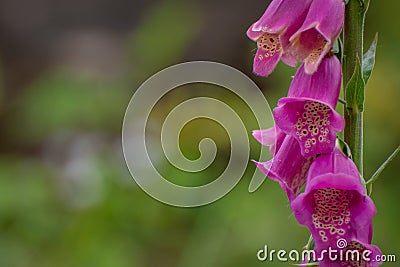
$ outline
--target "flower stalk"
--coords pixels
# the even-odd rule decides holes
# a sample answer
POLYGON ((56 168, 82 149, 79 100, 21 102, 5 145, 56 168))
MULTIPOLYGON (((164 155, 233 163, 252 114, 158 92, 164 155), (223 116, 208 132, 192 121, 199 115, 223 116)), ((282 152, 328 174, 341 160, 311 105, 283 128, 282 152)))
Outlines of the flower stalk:
POLYGON ((363 110, 359 107, 363 105, 364 99, 364 84, 361 85, 361 88, 357 88, 356 83, 350 83, 351 79, 358 75, 362 78, 363 60, 363 46, 364 20, 368 5, 367 1, 361 0, 349 0, 345 8, 345 19, 343 33, 343 57, 342 61, 344 93, 346 104, 344 110, 345 125, 344 134, 344 139, 349 146, 353 156, 353 159, 361 175, 363 175, 363 110), (356 96, 350 101, 349 96, 356 96), (361 90, 363 92, 357 92, 357 90, 361 90), (357 97, 357 94, 362 96, 357 97))

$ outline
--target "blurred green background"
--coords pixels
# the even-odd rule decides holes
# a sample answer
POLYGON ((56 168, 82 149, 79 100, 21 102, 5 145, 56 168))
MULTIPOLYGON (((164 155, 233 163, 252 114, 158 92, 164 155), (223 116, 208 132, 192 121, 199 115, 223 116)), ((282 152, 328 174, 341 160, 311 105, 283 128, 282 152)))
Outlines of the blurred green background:
MULTIPOLYGON (((230 266, 288 266, 288 263, 258 262, 255 253, 265 245, 275 249, 299 249, 307 242, 308 230, 298 225, 289 208, 287 198, 276 183, 267 180, 260 189, 250 195, 247 190, 251 176, 247 174, 230 193, 219 201, 203 207, 189 209, 167 206, 146 195, 132 180, 123 160, 121 144, 121 130, 124 111, 136 88, 154 73, 173 64, 193 60, 211 60, 231 65, 248 75, 261 87, 272 107, 286 92, 294 70, 282 65, 267 79, 254 76, 251 72, 255 44, 245 37, 246 28, 263 13, 268 1, 247 1, 207 0, 187 1, 169 0, 149 1, 107 0, 59 1, 43 0, 0 0, 0 266, 93 266, 100 267, 119 266, 142 267, 165 266, 181 267, 230 266)), ((366 24, 366 46, 372 41, 375 32, 380 32, 376 67, 367 88, 365 120, 365 170, 368 178, 400 142, 399 100, 400 96, 399 17, 400 1, 372 1, 366 24)), ((373 196, 378 212, 374 219, 374 242, 384 253, 400 255, 399 237, 400 157, 390 164, 374 187, 373 196)), ((217 135, 218 157, 211 170, 195 177, 197 183, 208 183, 212 174, 221 172, 229 154, 226 134, 215 124, 205 133, 203 123, 189 125, 182 133, 181 140, 185 154, 196 159, 199 136, 217 135)), ((185 93, 185 98, 206 94, 212 95, 212 91, 194 87, 167 97, 158 107, 155 117, 163 118, 185 93)), ((232 96, 217 90, 213 96, 232 101, 232 96)), ((252 157, 256 157, 261 147, 252 140, 252 157)), ((175 177, 179 182, 191 178, 175 177)), ((248 174, 255 169, 250 163, 248 174)), ((383 266, 399 266, 395 262, 383 266)))

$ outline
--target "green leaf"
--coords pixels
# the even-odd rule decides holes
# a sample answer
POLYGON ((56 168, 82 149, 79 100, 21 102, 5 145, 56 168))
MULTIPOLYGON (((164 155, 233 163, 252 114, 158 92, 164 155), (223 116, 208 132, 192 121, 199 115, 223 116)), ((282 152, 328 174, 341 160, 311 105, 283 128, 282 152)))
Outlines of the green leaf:
POLYGON ((364 82, 366 85, 370 77, 375 64, 375 60, 376 48, 378 40, 378 33, 376 33, 375 37, 368 50, 364 55, 363 58, 363 76, 364 82))
POLYGON ((367 185, 372 184, 376 181, 382 172, 386 167, 396 156, 398 154, 400 150, 400 145, 381 165, 375 172, 372 176, 366 183, 367 185))
POLYGON ((358 108, 358 110, 362 112, 364 109, 364 92, 365 84, 363 79, 362 76, 359 57, 357 60, 354 72, 351 78, 347 84, 345 88, 346 104, 346 108, 352 110, 350 109, 358 108))

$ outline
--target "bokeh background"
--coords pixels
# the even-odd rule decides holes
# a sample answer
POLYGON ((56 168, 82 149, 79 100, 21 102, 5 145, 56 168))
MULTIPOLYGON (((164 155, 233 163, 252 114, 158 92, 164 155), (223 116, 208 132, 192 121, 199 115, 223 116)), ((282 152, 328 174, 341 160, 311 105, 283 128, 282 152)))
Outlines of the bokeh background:
MULTIPOLYGON (((245 37, 246 28, 263 13, 268 1, 199 0, 195 1, 163 0, 154 1, 102 0, 67 1, 63 0, 0 0, 0 266, 41 266, 151 267, 155 266, 190 267, 288 266, 288 263, 257 262, 256 252, 265 245, 275 249, 300 249, 308 239, 307 229, 298 225, 289 208, 287 198, 276 183, 267 180, 259 190, 251 194, 247 190, 254 167, 250 165, 247 174, 229 194, 215 203, 202 207, 189 209, 172 207, 156 201, 144 193, 131 178, 123 160, 121 144, 121 129, 124 112, 130 98, 141 83, 156 72, 173 64, 193 60, 211 60, 231 65, 250 76, 262 89, 273 108, 278 98, 285 95, 294 70, 282 65, 268 78, 255 77, 251 72, 255 44, 245 37)), ((372 1, 366 24, 366 46, 372 41, 375 32, 379 32, 377 63, 366 92, 365 132, 365 171, 367 179, 400 142, 399 102, 400 98, 400 60, 399 1, 372 1)), ((374 187, 373 196, 378 212, 374 219, 374 242, 387 254, 396 254, 400 262, 399 228, 400 178, 400 158, 390 164, 374 187)), ((205 136, 213 136, 219 147, 217 159, 209 171, 192 179, 182 172, 182 177, 172 176, 178 182, 192 184, 207 183, 224 168, 229 152, 229 142, 222 128, 209 121, 189 124, 180 136, 184 154, 196 159, 198 141, 205 136)), ((164 99, 154 114, 155 123, 159 115, 159 125, 170 109, 183 99, 201 95, 213 95, 212 90, 193 87, 170 95, 164 99)), ((216 89, 213 96, 232 101, 233 96, 216 89)), ((252 156, 256 157, 261 146, 252 141, 252 156)), ((398 266, 398 263, 387 263, 383 266, 398 266)))

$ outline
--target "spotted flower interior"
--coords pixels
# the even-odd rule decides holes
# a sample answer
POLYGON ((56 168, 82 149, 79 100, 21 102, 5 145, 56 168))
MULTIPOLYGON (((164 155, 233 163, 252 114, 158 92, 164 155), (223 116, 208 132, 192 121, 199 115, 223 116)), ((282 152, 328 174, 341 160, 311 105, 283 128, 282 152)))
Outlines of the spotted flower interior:
POLYGON ((309 54, 306 58, 305 61, 309 63, 307 64, 313 65, 317 63, 317 62, 321 60, 320 58, 325 49, 325 48, 328 44, 328 43, 321 35, 317 35, 313 44, 314 44, 309 54))
POLYGON ((379 261, 377 261, 375 256, 379 253, 378 248, 372 245, 367 244, 363 244, 354 239, 353 241, 349 242, 346 247, 344 253, 348 255, 345 261, 341 261, 341 265, 345 267, 373 267, 378 266, 382 263, 379 261), (348 253, 352 251, 358 251, 358 253, 348 253), (369 253, 363 254, 367 249, 369 253), (364 258, 365 255, 368 259, 364 258))
POLYGON ((306 157, 308 157, 331 152, 334 148, 337 132, 343 129, 344 126, 342 117, 335 112, 332 108, 325 104, 315 101, 298 98, 286 98, 279 102, 278 103, 278 107, 274 109, 274 115, 277 125, 286 133, 294 137, 299 143, 302 154, 306 157))
POLYGON ((320 237, 323 242, 329 242, 332 244, 337 240, 343 237, 348 229, 350 228, 351 215, 350 208, 350 204, 353 200, 356 194, 352 191, 333 188, 322 188, 314 191, 312 195, 314 199, 314 207, 312 217, 314 226, 320 237))
POLYGON ((258 48, 262 50, 262 53, 259 53, 258 57, 260 61, 264 59, 264 56, 266 58, 274 56, 275 53, 280 53, 281 51, 281 46, 279 40, 279 36, 276 34, 265 33, 257 40, 257 44, 258 48))
POLYGON ((331 140, 327 137, 330 131, 329 128, 330 123, 329 119, 331 115, 330 108, 327 106, 317 102, 313 101, 305 101, 302 112, 297 111, 296 114, 298 117, 297 122, 293 126, 296 130, 296 135, 301 144, 303 144, 305 153, 308 154, 317 144, 326 143, 330 144, 331 140))
POLYGON ((302 33, 295 40, 294 38, 293 44, 290 50, 293 55, 300 61, 304 61, 306 65, 306 69, 307 73, 314 73, 317 69, 320 63, 324 56, 329 50, 330 44, 318 31, 314 29, 310 29, 302 33))

